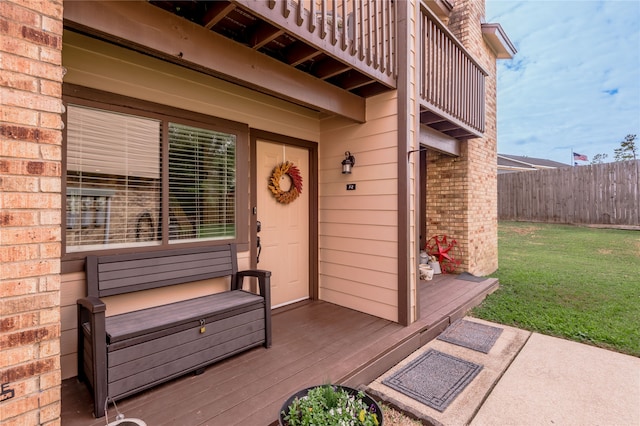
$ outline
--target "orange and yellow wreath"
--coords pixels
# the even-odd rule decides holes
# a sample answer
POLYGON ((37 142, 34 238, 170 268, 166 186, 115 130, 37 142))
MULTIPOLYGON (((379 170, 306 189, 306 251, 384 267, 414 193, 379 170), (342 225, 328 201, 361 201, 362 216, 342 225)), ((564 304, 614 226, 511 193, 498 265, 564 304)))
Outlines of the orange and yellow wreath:
POLYGON ((302 177, 298 168, 292 163, 292 162, 286 161, 275 167, 270 178, 269 188, 278 202, 285 204, 288 204, 294 201, 302 192, 302 177), (280 180, 284 175, 288 175, 291 180, 292 185, 288 191, 283 191, 280 186, 280 180))

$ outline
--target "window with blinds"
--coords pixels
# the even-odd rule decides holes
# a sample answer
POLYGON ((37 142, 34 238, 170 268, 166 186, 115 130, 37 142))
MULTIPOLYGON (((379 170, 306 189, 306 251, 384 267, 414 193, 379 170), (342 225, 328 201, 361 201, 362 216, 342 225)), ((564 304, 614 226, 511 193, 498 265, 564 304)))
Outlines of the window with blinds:
POLYGON ((126 247, 151 246, 166 243, 182 243, 205 240, 236 238, 236 135, 157 118, 152 118, 93 108, 81 105, 69 104, 67 108, 66 164, 66 253, 126 247))
POLYGON ((169 148, 169 242, 175 242, 180 240, 230 238, 235 237, 235 152, 236 142, 235 135, 169 122, 168 130, 169 148))
POLYGON ((160 242, 161 182, 160 162, 161 122, 157 120, 74 105, 67 105, 67 178, 66 201, 66 242, 67 252, 91 250, 136 245, 154 245, 160 242))

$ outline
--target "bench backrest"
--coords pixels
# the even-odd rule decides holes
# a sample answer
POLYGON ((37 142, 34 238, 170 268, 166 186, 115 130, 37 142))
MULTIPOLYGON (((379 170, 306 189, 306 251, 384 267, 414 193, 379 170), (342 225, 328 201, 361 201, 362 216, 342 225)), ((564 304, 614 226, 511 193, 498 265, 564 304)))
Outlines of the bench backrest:
POLYGON ((236 247, 233 243, 228 245, 181 249, 176 249, 139 253, 99 256, 88 255, 86 262, 87 296, 103 297, 157 288, 207 279, 229 276, 235 276, 237 269, 237 258, 236 247))

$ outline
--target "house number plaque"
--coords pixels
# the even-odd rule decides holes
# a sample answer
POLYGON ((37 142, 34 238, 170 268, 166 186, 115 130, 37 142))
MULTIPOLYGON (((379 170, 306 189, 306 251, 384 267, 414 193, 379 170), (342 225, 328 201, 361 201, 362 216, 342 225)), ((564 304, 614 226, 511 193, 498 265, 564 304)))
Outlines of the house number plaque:
POLYGON ((0 391, 1 389, 0 396, 0 402, 2 402, 12 398, 16 395, 14 389, 10 388, 9 387, 9 383, 2 383, 1 386, 0 391))

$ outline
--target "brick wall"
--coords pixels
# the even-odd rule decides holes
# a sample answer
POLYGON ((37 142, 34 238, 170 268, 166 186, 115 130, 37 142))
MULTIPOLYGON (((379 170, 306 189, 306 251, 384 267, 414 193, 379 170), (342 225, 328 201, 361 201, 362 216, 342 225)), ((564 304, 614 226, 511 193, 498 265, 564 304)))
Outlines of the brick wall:
MULTIPOLYGON (((426 193, 427 201, 426 211, 427 219, 427 238, 437 235, 445 235, 456 240, 462 261, 460 270, 469 271, 468 252, 468 242, 469 224, 467 211, 469 202, 469 183, 467 177, 467 160, 465 155, 454 157, 433 151, 427 151, 427 189, 426 193)), ((457 258, 457 251, 451 253, 457 258)))
POLYGON ((61 64, 62 34, 62 1, 1 0, 0 5, 0 148, 0 333, 0 422, 4 425, 60 425, 60 240, 62 107, 61 94, 63 70, 61 64))
POLYGON ((449 28, 464 46, 489 74, 485 80, 485 137, 472 139, 462 143, 460 157, 455 158, 432 152, 428 152, 427 182, 440 182, 436 187, 430 183, 427 192, 427 225, 428 235, 443 234, 451 235, 459 243, 463 261, 460 268, 476 275, 486 275, 496 270, 498 266, 497 237, 497 142, 496 119, 496 69, 495 56, 483 40, 481 28, 485 11, 485 0, 456 0, 449 21, 449 28))

